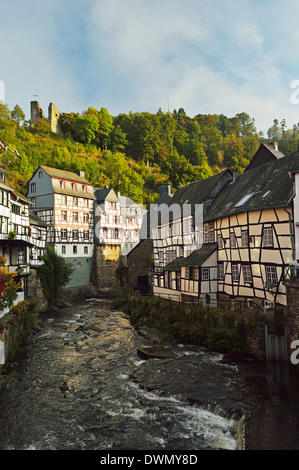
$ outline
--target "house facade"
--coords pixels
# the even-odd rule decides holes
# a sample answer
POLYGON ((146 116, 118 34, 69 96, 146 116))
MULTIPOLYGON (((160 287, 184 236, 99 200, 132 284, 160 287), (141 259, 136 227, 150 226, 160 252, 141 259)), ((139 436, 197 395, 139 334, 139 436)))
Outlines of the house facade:
MULTIPOLYGON (((154 294, 179 300, 187 296, 204 304, 221 305, 233 309, 241 302, 248 307, 266 308, 271 306, 287 304, 286 290, 283 282, 290 263, 298 258, 298 200, 299 154, 295 153, 287 156, 279 155, 267 163, 258 164, 256 159, 254 167, 236 178, 233 174, 208 202, 203 201, 201 187, 205 183, 201 182, 179 189, 172 201, 182 199, 194 187, 194 200, 204 204, 201 242, 201 246, 185 247, 182 238, 177 238, 180 243, 176 246, 174 237, 165 237, 165 230, 170 230, 171 223, 158 226, 154 243, 154 250, 156 271, 154 275, 154 294), (185 248, 191 249, 191 254, 185 248)), ((184 217, 179 222, 183 230, 184 224, 184 217)), ((206 179, 212 181, 213 177, 206 179)))
MULTIPOLYGON (((32 253, 37 252, 41 255, 44 253, 45 243, 45 235, 46 227, 37 220, 34 223, 34 229, 33 227, 29 209, 30 200, 9 186, 6 181, 6 175, 4 169, 0 167, 0 256, 6 259, 5 265, 9 267, 10 272, 17 273, 15 279, 19 286, 17 299, 15 300, 15 304, 25 299, 28 291, 28 282, 31 271, 31 267, 33 267, 32 253), (33 230, 38 231, 39 237, 43 236, 43 240, 35 238, 33 230)), ((7 310, 0 312, 0 317, 7 313, 7 310)), ((38 259, 36 265, 40 263, 38 259)))
POLYGON ((141 206, 134 202, 131 198, 124 196, 117 195, 120 203, 120 215, 123 222, 123 229, 121 237, 122 238, 121 253, 122 256, 126 256, 140 241, 140 231, 142 224, 143 220, 143 216, 147 210, 141 206))
POLYGON ((73 265, 74 271, 68 287, 82 286, 89 284, 92 264, 94 241, 94 197, 93 186, 87 181, 83 172, 75 173, 44 166, 40 166, 29 181, 27 197, 32 203, 32 212, 40 219, 47 224, 47 243, 54 247, 55 251, 73 265))

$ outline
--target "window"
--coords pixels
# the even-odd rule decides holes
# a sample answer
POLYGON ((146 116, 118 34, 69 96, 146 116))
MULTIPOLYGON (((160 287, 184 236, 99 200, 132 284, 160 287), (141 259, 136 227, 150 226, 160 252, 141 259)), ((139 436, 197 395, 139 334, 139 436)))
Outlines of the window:
POLYGON ((214 228, 214 222, 210 222, 205 224, 204 225, 204 243, 212 243, 215 241, 214 228))
POLYGON ((84 207, 89 207, 89 204, 88 199, 84 199, 84 207))
POLYGON ((167 251, 165 255, 166 259, 165 258, 166 264, 166 265, 172 261, 177 257, 176 250, 170 250, 172 251, 167 251))
POLYGON ((242 230, 241 235, 241 246, 244 247, 248 247, 248 231, 246 230, 242 230))
POLYGON ((73 197, 73 204, 74 206, 78 206, 78 197, 73 197))
POLYGON ((62 180, 60 183, 61 185, 61 189, 65 190, 66 188, 66 182, 62 180))
POLYGON ((66 239, 67 237, 67 229, 61 229, 61 237, 62 239, 66 239))
POLYGON ((17 264, 19 265, 23 265, 25 262, 25 254, 24 249, 20 248, 17 253, 17 264))
POLYGON ((183 222, 183 232, 184 234, 188 234, 192 232, 192 222, 193 222, 191 218, 187 218, 189 219, 184 219, 183 222))
POLYGON ((88 254, 88 246, 84 246, 84 254, 88 254))
POLYGON ((250 265, 243 265, 242 270, 243 270, 243 274, 244 282, 246 283, 250 283, 252 282, 252 278, 251 269, 250 265))
POLYGON ((79 234, 78 230, 73 230, 73 240, 78 240, 79 238, 79 234))
POLYGON ((8 219, 4 217, 0 217, 0 225, 1 223, 0 229, 0 233, 2 233, 6 234, 8 231, 8 219))
POLYGON ((67 196, 63 195, 61 201, 63 205, 67 205, 67 196))
POLYGON ((77 254, 77 247, 75 244, 73 247, 73 254, 77 254))
POLYGON ((77 184, 75 183, 73 183, 72 187, 73 191, 75 191, 76 193, 77 189, 77 184))
POLYGON ((238 282, 239 280, 239 272, 238 265, 236 264, 232 264, 232 281, 234 282, 238 282))
POLYGON ((232 249, 236 248, 237 244, 237 241, 236 236, 234 232, 231 232, 230 235, 230 248, 232 249))
POLYGON ((89 238, 89 231, 88 230, 84 230, 83 233, 83 238, 84 240, 88 240, 89 238))
POLYGON ((83 216, 83 221, 84 223, 88 223, 89 221, 89 214, 88 213, 84 213, 83 216))
POLYGON ((272 247, 273 245, 273 232, 272 227, 265 227, 263 231, 263 246, 266 247, 272 247))
POLYGON ((207 268, 203 267, 202 269, 201 267, 201 279, 202 281, 207 280, 209 280, 209 268, 207 268))
POLYGON ((218 266, 218 280, 223 280, 224 278, 224 265, 223 263, 219 263, 218 266))
POLYGON ((38 177, 41 178, 43 177, 43 172, 41 171, 38 172, 38 177))
POLYGON ((271 284, 271 285, 275 286, 278 284, 277 275, 276 266, 266 266, 266 279, 267 283, 271 284))
POLYGON ((190 277, 190 268, 189 267, 185 267, 185 279, 189 279, 190 277))
POLYGON ((64 244, 61 248, 62 250, 62 254, 66 254, 66 247, 64 244))
POLYGON ((83 187, 83 192, 86 193, 87 193, 87 187, 88 186, 84 185, 83 185, 82 189, 83 187))
POLYGON ((218 249, 223 249, 224 245, 224 243, 223 238, 221 234, 218 234, 217 237, 218 249))
POLYGON ((193 280, 199 280, 199 268, 191 268, 190 274, 190 278, 193 280))
POLYGON ((61 213, 62 217, 62 221, 67 221, 67 211, 62 211, 61 213))
POLYGON ((74 222, 78 222, 78 212, 74 212, 73 215, 73 220, 74 222))
POLYGON ((36 192, 36 183, 31 183, 31 192, 34 192, 32 193, 36 192))
POLYGON ((16 205, 17 204, 12 204, 11 209, 12 209, 12 213, 16 214, 20 214, 20 206, 16 205))
POLYGON ((167 270, 164 274, 164 287, 167 288, 168 288, 168 274, 167 270))

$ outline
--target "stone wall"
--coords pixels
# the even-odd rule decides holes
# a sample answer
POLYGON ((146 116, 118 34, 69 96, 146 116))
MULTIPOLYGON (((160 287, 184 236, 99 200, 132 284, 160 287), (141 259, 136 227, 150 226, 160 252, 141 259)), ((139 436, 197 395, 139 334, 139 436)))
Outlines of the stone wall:
POLYGON ((149 276, 149 269, 152 263, 153 245, 153 241, 150 239, 144 239, 128 254, 127 259, 128 266, 129 286, 130 289, 134 289, 137 288, 137 283, 138 277, 149 276))
POLYGON ((50 124, 52 132, 58 134, 61 132, 60 124, 59 123, 60 113, 56 107, 53 103, 50 103, 48 109, 48 120, 50 124))
POLYGON ((33 125, 37 122, 38 119, 46 119, 46 118, 40 105, 38 101, 31 101, 30 106, 31 104, 31 113, 30 124, 33 125))
POLYGON ((28 278, 28 287, 26 299, 29 301, 34 300, 36 301, 36 308, 38 312, 43 312, 47 310, 48 308, 48 302, 45 297, 42 288, 40 280, 37 274, 37 270, 33 268, 31 268, 31 274, 28 278))
POLYGON ((97 288, 98 295, 117 296, 121 293, 121 287, 117 273, 120 263, 120 245, 97 245, 94 250, 93 266, 91 276, 91 282, 97 288))
POLYGON ((50 124, 51 131, 54 133, 60 133, 61 131, 60 125, 59 123, 60 113, 57 108, 53 103, 50 103, 48 109, 48 118, 46 118, 42 109, 38 101, 31 101, 31 111, 30 124, 33 125, 37 122, 38 119, 42 119, 47 120, 50 124))
POLYGON ((283 282, 287 289, 287 319, 288 341, 288 346, 290 354, 295 350, 289 347, 294 340, 299 340, 299 281, 293 280, 295 281, 288 280, 283 282))

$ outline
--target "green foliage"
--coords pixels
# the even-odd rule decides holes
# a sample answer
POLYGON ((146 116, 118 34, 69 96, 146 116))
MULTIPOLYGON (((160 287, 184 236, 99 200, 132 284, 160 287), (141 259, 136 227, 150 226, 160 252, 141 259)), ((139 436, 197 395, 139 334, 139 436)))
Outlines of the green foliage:
POLYGON ((64 258, 56 254, 54 248, 47 244, 46 255, 40 258, 45 262, 38 268, 37 272, 39 277, 41 281, 43 291, 46 298, 51 306, 54 305, 57 298, 58 289, 66 286, 70 279, 73 271, 73 268, 71 264, 67 262, 64 258))
MULTIPOLYGON (((114 117, 103 106, 100 110, 90 107, 82 113, 63 113, 60 117, 61 135, 54 135, 46 118, 38 120, 34 126, 28 126, 22 110, 17 104, 11 112, 7 105, 0 104, 0 125, 1 137, 10 148, 18 150, 22 157, 21 159, 0 151, 0 162, 5 168, 11 185, 26 195, 28 181, 39 165, 46 165, 69 171, 84 170, 88 180, 96 187, 102 187, 106 184, 148 207, 157 200, 159 193, 159 185, 168 184, 175 189, 199 179, 205 178, 226 168, 242 173, 257 150, 260 142, 260 136, 256 131, 254 119, 243 111, 230 118, 224 115, 198 114, 192 118, 187 115, 183 108, 166 113, 159 109, 155 115, 148 112, 124 113, 114 117)), ((287 131, 285 119, 279 124, 276 119, 268 132, 269 138, 278 140, 281 150, 286 153, 297 149, 299 142, 299 124, 287 131)))
POLYGON ((228 311, 224 312, 218 309, 210 309, 190 304, 178 303, 154 297, 134 297, 127 300, 126 310, 130 315, 132 323, 138 328, 145 327, 153 327, 160 331, 166 339, 178 341, 204 346, 211 350, 224 353, 241 354, 246 354, 247 350, 247 339, 257 330, 255 329, 258 319, 258 314, 246 315, 246 318, 239 313, 228 311))

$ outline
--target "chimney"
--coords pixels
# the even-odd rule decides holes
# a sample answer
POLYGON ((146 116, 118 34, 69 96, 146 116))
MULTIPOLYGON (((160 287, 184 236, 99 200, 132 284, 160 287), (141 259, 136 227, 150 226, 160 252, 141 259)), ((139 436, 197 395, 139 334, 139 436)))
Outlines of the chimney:
POLYGON ((278 151, 278 144, 275 140, 273 143, 272 141, 272 144, 275 150, 278 151))
POLYGON ((85 171, 83 170, 77 170, 75 173, 82 178, 85 178, 85 171))
POLYGON ((161 197, 163 195, 161 194, 168 193, 166 194, 171 195, 171 186, 169 185, 162 185, 164 186, 160 186, 159 190, 160 194, 161 197))

